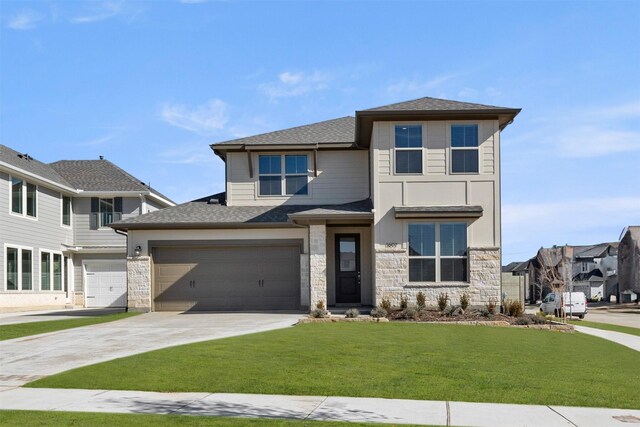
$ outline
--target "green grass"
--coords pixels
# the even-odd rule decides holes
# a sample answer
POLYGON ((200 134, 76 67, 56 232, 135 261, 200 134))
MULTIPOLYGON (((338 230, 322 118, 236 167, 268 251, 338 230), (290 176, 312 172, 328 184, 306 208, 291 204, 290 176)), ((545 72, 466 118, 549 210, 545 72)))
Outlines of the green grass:
POLYGON ((390 424, 352 423, 297 420, 238 418, 177 415, 129 414, 97 413, 62 412, 28 411, 0 411, 0 420, 3 426, 15 426, 19 427, 30 426, 87 426, 98 427, 131 426, 135 427, 142 426, 164 427, 175 426, 240 427, 248 426, 263 427, 378 427, 390 426, 390 424))
POLYGON ((333 324, 304 324, 291 328, 164 349, 73 370, 29 383, 29 387, 141 390, 169 392, 214 392, 371 397, 603 407, 639 408, 640 353, 608 341, 584 334, 500 327, 403 323, 337 323, 333 324), (558 378, 564 372, 570 374, 572 387, 568 390, 558 378), (616 369, 597 369, 604 361, 615 361, 616 369))
POLYGON ((27 336, 57 331, 84 326, 109 322, 118 320, 136 315, 141 313, 130 312, 125 313, 118 313, 87 317, 82 317, 71 319, 57 320, 4 325, 0 325, 0 341, 27 336))
POLYGON ((633 335, 640 336, 640 328, 616 325, 604 323, 587 321, 581 320, 572 320, 574 319, 568 321, 568 323, 604 330, 619 332, 633 335))

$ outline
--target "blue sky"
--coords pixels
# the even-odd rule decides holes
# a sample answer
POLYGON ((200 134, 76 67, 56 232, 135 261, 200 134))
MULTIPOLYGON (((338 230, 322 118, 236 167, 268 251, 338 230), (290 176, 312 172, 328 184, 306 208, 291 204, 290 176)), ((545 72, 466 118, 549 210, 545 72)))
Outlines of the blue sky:
POLYGON ((0 8, 0 142, 44 161, 104 156, 179 202, 224 190, 223 164, 208 148, 208 143, 349 115, 356 110, 426 96, 522 108, 522 113, 502 135, 504 261, 527 259, 543 244, 584 244, 616 240, 623 226, 640 222, 640 1, 446 2, 330 2, 167 1, 155 2, 96 1, 1 1, 0 8))

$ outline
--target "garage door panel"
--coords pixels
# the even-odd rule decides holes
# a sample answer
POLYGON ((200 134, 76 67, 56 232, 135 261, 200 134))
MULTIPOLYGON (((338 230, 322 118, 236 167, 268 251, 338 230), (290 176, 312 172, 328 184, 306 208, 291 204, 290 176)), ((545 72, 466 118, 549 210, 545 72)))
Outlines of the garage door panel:
POLYGON ((94 262, 85 262, 84 267, 85 272, 86 302, 87 307, 126 307, 127 303, 127 283, 126 266, 124 262, 94 262))
POLYGON ((199 310, 222 311, 255 310, 299 309, 299 246, 257 246, 177 248, 155 248, 154 253, 155 274, 154 297, 156 310, 199 310), (186 277, 180 277, 180 265, 190 264, 191 269, 186 277), (177 283, 184 283, 187 276, 186 285, 174 287, 177 283), (193 286, 189 284, 189 280, 194 280, 193 286))

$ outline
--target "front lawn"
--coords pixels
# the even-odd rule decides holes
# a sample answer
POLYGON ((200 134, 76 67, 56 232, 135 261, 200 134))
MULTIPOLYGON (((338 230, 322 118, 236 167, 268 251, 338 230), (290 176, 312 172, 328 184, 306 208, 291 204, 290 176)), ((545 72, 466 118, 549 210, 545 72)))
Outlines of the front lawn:
POLYGON ((88 317, 83 317, 72 319, 57 320, 37 322, 23 323, 7 325, 0 325, 0 341, 27 336, 57 331, 78 327, 114 321, 140 314, 135 312, 129 312, 125 313, 120 313, 110 314, 88 317))
POLYGON ((568 323, 588 327, 604 330, 619 332, 633 335, 640 336, 640 328, 629 327, 597 322, 593 322, 581 320, 575 320, 571 319, 573 320, 568 320, 568 323))
POLYGON ((80 426, 103 427, 123 426, 144 427, 148 426, 157 427, 183 426, 190 427, 242 427, 247 426, 264 427, 378 427, 391 426, 387 424, 328 422, 301 420, 266 419, 214 417, 201 416, 133 414, 95 413, 28 411, 0 411, 0 419, 5 427, 14 426, 18 427, 31 426, 80 426))
POLYGON ((304 324, 291 328, 164 349, 73 370, 30 383, 29 387, 78 388, 188 392, 203 391, 212 392, 373 397, 603 407, 639 408, 640 353, 608 341, 585 334, 485 326, 441 325, 414 323, 336 323, 332 324, 304 324), (615 369, 609 369, 604 361, 615 361, 615 369), (570 375, 572 387, 567 388, 566 375, 570 375))

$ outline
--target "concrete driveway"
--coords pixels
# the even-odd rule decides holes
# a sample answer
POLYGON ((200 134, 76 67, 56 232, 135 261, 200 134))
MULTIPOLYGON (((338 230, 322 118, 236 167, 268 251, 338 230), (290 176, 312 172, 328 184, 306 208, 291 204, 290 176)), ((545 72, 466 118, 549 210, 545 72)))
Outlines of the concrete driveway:
POLYGON ((51 333, 8 340, 0 342, 0 386, 20 386, 33 380, 79 367, 167 347, 288 327, 296 323, 302 314, 262 313, 191 313, 157 312, 149 313, 113 322, 82 327, 51 333))

